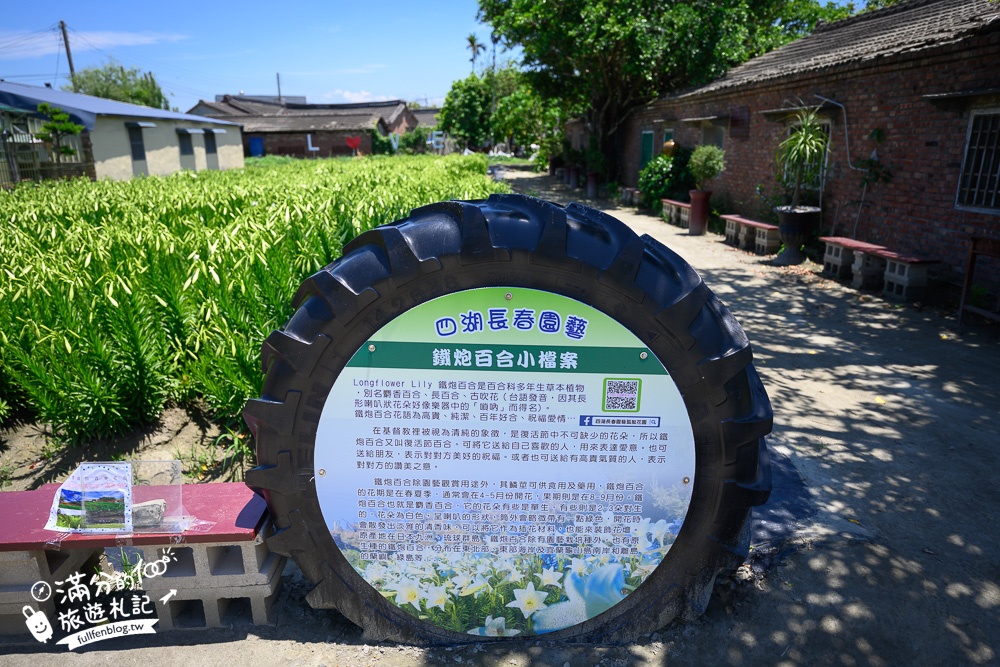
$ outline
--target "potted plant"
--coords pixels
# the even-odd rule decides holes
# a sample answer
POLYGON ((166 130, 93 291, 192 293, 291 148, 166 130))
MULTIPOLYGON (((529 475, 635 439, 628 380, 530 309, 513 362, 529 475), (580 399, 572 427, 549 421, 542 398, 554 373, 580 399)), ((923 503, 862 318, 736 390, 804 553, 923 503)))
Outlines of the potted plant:
POLYGON ((690 191, 691 205, 689 223, 689 235, 702 235, 706 233, 709 211, 709 200, 712 192, 705 189, 708 183, 725 169, 724 151, 715 145, 700 145, 693 151, 688 166, 696 182, 696 189, 690 191))
POLYGON ((802 190, 804 184, 817 182, 821 176, 825 155, 830 141, 828 133, 819 120, 819 107, 799 109, 794 116, 794 123, 789 134, 779 145, 776 157, 781 181, 790 192, 791 197, 790 204, 774 208, 779 221, 779 233, 785 248, 773 261, 778 265, 801 264, 806 258, 801 248, 819 226, 822 210, 817 206, 805 206, 800 204, 802 190))
POLYGON ((597 197, 598 183, 606 168, 606 161, 605 157, 598 147, 596 137, 592 136, 590 140, 590 146, 584 154, 584 158, 586 166, 586 198, 593 199, 597 197))

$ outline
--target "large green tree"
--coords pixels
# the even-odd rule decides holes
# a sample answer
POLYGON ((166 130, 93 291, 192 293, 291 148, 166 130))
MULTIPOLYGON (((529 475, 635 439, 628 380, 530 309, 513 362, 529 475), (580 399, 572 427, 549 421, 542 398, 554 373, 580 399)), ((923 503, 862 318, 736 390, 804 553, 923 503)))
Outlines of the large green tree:
MULTIPOLYGON (((85 69, 75 75, 74 79, 77 92, 103 98, 167 110, 171 109, 168 99, 151 72, 143 72, 137 68, 126 68, 111 57, 105 64, 99 67, 85 69)), ((73 84, 61 86, 63 90, 74 90, 73 84)))
MULTIPOLYGON (((813 0, 584 0, 577 2, 537 2, 533 0, 480 0, 480 16, 505 42, 521 46, 525 73, 533 90, 546 99, 560 100, 565 106, 585 109, 583 117, 601 152, 609 159, 617 155, 619 132, 630 111, 674 90, 703 83, 722 75, 729 68, 812 29, 817 19, 802 16, 803 10, 820 6, 813 0)), ((615 177, 615 161, 610 159, 611 177, 615 177)))

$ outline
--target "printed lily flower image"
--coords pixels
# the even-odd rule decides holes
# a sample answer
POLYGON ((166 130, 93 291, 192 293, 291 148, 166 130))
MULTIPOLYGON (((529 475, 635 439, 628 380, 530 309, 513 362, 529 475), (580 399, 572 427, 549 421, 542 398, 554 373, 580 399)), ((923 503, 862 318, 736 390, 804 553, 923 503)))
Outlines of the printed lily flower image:
POLYGON ((540 582, 541 586, 560 586, 564 573, 555 571, 557 570, 546 568, 545 567, 540 575, 540 582))
POLYGON ((481 636, 502 637, 511 637, 520 634, 520 630, 506 628, 506 619, 502 616, 494 618, 490 615, 486 617, 484 626, 468 631, 468 634, 481 636))
POLYGON ((602 534, 590 549, 582 544, 559 553, 518 554, 481 552, 458 553, 426 549, 409 555, 391 554, 387 559, 373 560, 358 558, 360 551, 351 541, 352 530, 333 534, 361 577, 403 611, 434 625, 457 632, 490 637, 508 637, 547 633, 582 623, 612 608, 654 572, 669 550, 683 522, 673 516, 651 518, 646 516, 624 529, 632 540, 630 553, 621 553, 621 543, 610 538, 617 533, 602 534))
POLYGON ((625 598, 621 591, 625 586, 624 570, 620 564, 613 564, 601 568, 583 578, 572 571, 567 578, 565 590, 568 600, 550 606, 537 612, 533 618, 535 631, 540 633, 558 630, 583 622, 607 610, 625 598))
POLYGON ((548 594, 544 592, 537 592, 534 587, 534 583, 529 582, 527 588, 514 590, 515 601, 511 602, 505 606, 520 609, 525 618, 528 618, 538 611, 546 609, 545 600, 548 594))
POLYGON ((420 589, 416 583, 408 581, 401 583, 398 587, 395 596, 396 605, 401 607, 408 604, 420 611, 419 602, 421 595, 420 589))
POLYGON ((439 608, 443 611, 446 611, 445 605, 451 599, 444 584, 440 586, 428 586, 425 592, 426 596, 426 605, 428 610, 435 607, 439 608))

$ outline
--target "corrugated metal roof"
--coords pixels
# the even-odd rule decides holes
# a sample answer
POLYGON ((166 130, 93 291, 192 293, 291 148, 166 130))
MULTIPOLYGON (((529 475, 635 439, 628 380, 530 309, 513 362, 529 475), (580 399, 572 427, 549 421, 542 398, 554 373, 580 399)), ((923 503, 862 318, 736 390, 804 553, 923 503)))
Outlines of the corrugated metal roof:
POLYGON ((906 53, 918 52, 955 42, 970 35, 1000 28, 1000 4, 986 0, 913 0, 818 27, 813 33, 734 68, 724 76, 706 85, 669 97, 676 99, 763 83, 768 81, 860 63, 906 53))
POLYGON ((93 130, 96 116, 104 116, 172 120, 229 125, 237 124, 215 118, 187 114, 148 107, 43 87, 0 81, 0 103, 14 107, 34 109, 43 102, 56 106, 69 113, 72 121, 84 125, 87 130, 93 130))

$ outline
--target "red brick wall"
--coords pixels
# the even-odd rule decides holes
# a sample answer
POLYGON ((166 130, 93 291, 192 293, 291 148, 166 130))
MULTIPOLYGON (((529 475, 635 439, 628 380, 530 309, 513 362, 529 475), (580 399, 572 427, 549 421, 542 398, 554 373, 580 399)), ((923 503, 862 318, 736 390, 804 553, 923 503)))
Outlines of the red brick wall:
POLYGON ((243 138, 245 155, 249 156, 249 142, 251 137, 263 137, 265 155, 284 155, 303 158, 310 158, 353 155, 353 151, 347 145, 346 140, 348 136, 361 136, 360 152, 367 155, 372 152, 370 131, 294 133, 244 133, 243 138), (319 149, 315 151, 308 150, 307 135, 311 134, 311 146, 319 149))
MULTIPOLYGON (((633 114, 625 126, 621 156, 622 182, 634 186, 637 182, 641 130, 653 129, 659 145, 664 126, 672 126, 676 143, 694 148, 701 140, 701 129, 678 120, 728 114, 734 106, 749 106, 749 137, 733 138, 728 128, 725 135, 726 171, 712 183, 713 200, 749 217, 766 217, 767 204, 754 192, 758 185, 770 192, 776 182, 775 150, 786 131, 786 124, 768 119, 759 112, 803 103, 819 103, 814 93, 845 105, 851 163, 869 157, 876 143, 868 138, 874 128, 884 131, 884 140, 878 147, 879 160, 893 172, 893 180, 868 189, 857 225, 857 239, 939 258, 957 272, 963 268, 970 234, 1000 236, 1000 212, 992 214, 958 210, 955 203, 971 108, 1000 108, 1000 95, 972 98, 947 105, 936 105, 924 99, 923 95, 999 87, 1000 83, 1000 33, 996 32, 920 55, 898 56, 875 64, 855 65, 752 89, 704 95, 689 100, 661 101, 633 114)), ((830 112, 832 143, 823 200, 824 232, 851 236, 862 195, 861 173, 848 168, 843 111, 833 108, 830 112)))

